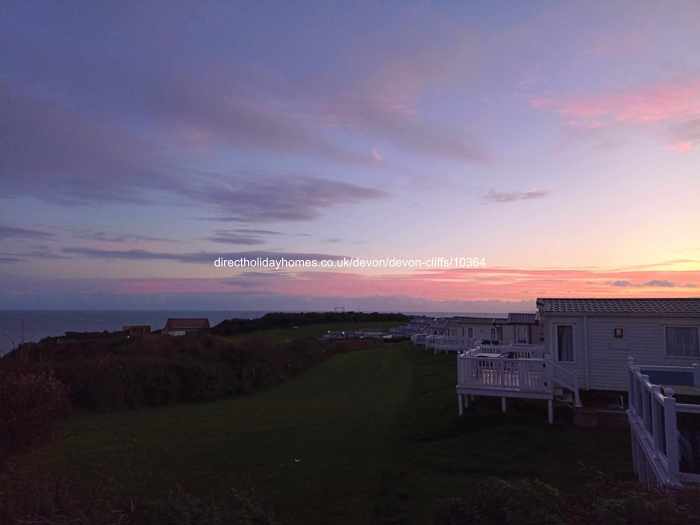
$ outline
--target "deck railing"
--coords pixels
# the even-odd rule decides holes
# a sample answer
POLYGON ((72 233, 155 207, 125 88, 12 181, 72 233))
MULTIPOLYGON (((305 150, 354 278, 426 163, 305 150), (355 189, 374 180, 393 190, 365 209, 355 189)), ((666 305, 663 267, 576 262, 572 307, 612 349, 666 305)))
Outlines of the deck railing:
POLYGON ((633 465, 640 481, 648 485, 661 488, 679 486, 684 482, 700 482, 700 471, 696 465, 696 459, 700 454, 697 446, 679 431, 678 416, 695 414, 700 418, 700 405, 678 403, 671 388, 653 384, 649 379, 648 373, 659 371, 666 372, 695 372, 698 367, 667 367, 637 366, 630 357, 629 365, 628 418, 631 430, 633 465))
POLYGON ((579 384, 578 377, 576 373, 558 364, 551 360, 548 360, 548 364, 549 376, 553 385, 564 387, 571 391, 574 397, 574 403, 576 407, 580 407, 581 405, 579 390, 579 384))
POLYGON ((426 339, 427 335, 425 334, 419 333, 421 334, 415 334, 411 336, 411 340, 413 344, 418 345, 425 345, 426 343, 426 339))
POLYGON ((470 338, 456 336, 436 335, 426 336, 425 345, 427 349, 431 349, 435 352, 462 352, 473 346, 473 340, 470 338))
POLYGON ((490 353, 499 354, 504 357, 512 359, 543 359, 545 356, 545 350, 543 345, 520 344, 496 345, 490 344, 480 344, 468 351, 470 355, 482 353, 490 353))
POLYGON ((472 357, 465 354, 458 357, 458 386, 464 388, 510 390, 524 392, 534 392, 543 393, 549 391, 546 364, 543 359, 507 359, 500 357, 472 357))

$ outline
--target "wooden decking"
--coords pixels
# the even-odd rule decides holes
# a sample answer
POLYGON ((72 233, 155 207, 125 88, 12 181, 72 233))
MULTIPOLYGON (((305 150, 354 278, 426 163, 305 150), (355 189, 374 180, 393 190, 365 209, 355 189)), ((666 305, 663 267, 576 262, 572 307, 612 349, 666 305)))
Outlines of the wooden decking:
POLYGON ((533 346, 528 349, 526 345, 498 346, 498 354, 493 348, 479 348, 459 355, 457 361, 457 382, 456 389, 460 416, 472 396, 482 396, 499 397, 502 401, 502 408, 505 412, 507 398, 539 399, 548 401, 548 418, 551 424, 553 420, 553 402, 555 398, 555 389, 560 388, 571 390, 576 406, 580 406, 578 382, 574 374, 558 366, 545 356, 541 347, 533 346), (542 357, 529 357, 537 354, 542 357))
POLYGON ((509 359, 501 357, 467 356, 459 356, 458 361, 458 387, 465 389, 494 390, 502 391, 506 390, 525 393, 547 393, 551 391, 547 382, 546 365, 544 359, 509 359))

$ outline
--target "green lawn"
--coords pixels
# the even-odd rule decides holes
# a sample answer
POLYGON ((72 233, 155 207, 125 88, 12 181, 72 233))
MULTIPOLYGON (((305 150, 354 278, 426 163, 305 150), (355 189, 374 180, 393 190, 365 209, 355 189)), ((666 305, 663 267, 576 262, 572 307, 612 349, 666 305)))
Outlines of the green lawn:
POLYGON ((330 323, 323 323, 300 326, 296 328, 284 328, 261 330, 233 336, 222 336, 233 342, 242 341, 248 339, 255 339, 264 338, 271 341, 279 343, 283 343, 306 337, 318 337, 330 331, 374 331, 387 330, 394 327, 399 326, 404 323, 392 321, 380 321, 376 322, 366 322, 350 323, 346 322, 330 323))
POLYGON ((513 477, 535 477, 566 490, 574 490, 600 470, 621 478, 631 478, 628 435, 626 431, 583 430, 563 425, 546 426, 544 403, 527 406, 524 417, 509 413, 505 418, 481 402, 481 408, 458 420, 454 392, 454 356, 433 356, 401 343, 336 356, 284 385, 248 398, 112 414, 74 417, 67 424, 65 440, 28 458, 65 473, 71 473, 87 483, 99 483, 121 494, 160 494, 178 484, 197 494, 220 494, 230 487, 254 487, 264 500, 274 505, 283 522, 300 524, 427 523, 434 498, 464 493, 470 485, 488 476, 513 477))

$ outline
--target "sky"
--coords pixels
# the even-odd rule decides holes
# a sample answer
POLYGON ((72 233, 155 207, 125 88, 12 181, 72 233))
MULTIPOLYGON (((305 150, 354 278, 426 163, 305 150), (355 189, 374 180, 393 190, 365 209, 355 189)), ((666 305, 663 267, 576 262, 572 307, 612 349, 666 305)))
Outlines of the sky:
POLYGON ((0 308, 316 309, 345 308, 416 311, 532 311, 536 297, 700 297, 700 5, 697 1, 523 2, 179 2, 1 2, 0 20, 0 308), (474 257, 479 267, 415 268, 234 269, 214 267, 215 258, 259 257, 299 259, 474 257))

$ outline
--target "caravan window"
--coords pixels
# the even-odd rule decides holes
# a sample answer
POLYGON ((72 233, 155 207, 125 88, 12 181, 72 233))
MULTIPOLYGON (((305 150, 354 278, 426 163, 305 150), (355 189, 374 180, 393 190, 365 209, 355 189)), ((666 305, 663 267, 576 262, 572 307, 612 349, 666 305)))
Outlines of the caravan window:
POLYGON ((493 341, 502 342, 503 340, 503 330, 502 326, 491 327, 491 340, 493 341))
POLYGON ((668 356, 680 356, 695 357, 700 356, 699 340, 697 327, 666 327, 666 351, 668 356))
POLYGON ((567 361, 569 362, 574 361, 573 340, 573 327, 569 325, 559 325, 556 327, 557 337, 557 361, 567 361))

